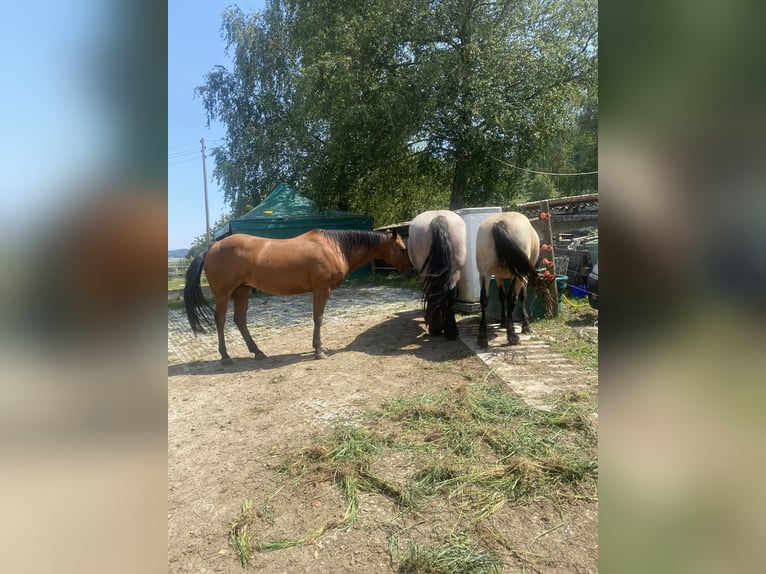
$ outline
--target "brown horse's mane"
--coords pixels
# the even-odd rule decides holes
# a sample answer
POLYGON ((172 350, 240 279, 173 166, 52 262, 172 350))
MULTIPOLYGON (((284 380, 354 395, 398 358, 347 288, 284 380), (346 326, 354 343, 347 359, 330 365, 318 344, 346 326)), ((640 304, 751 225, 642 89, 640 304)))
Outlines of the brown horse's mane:
POLYGON ((385 234, 381 232, 368 231, 362 230, 320 230, 318 231, 335 242, 340 248, 347 261, 350 260, 352 253, 358 248, 367 249, 379 245, 385 238, 385 234))

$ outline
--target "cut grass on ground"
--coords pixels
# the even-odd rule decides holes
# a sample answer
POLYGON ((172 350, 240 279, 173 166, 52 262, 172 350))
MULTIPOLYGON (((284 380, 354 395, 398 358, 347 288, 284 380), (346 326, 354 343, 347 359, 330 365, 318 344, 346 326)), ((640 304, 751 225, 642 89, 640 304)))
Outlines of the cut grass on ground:
MULTIPOLYGON (((392 400, 363 417, 361 424, 340 426, 311 445, 287 456, 275 469, 282 479, 291 478, 300 493, 300 485, 324 483, 338 489, 345 503, 342 523, 326 524, 288 540, 248 542, 250 551, 262 552, 312 542, 332 528, 351 528, 359 518, 362 493, 373 493, 389 499, 395 512, 437 523, 429 537, 396 531, 389 534, 389 553, 399 572, 501 572, 502 566, 493 547, 477 543, 483 522, 506 506, 526 504, 544 498, 557 504, 574 499, 596 500, 597 466, 596 433, 589 416, 594 408, 592 393, 572 393, 562 395, 551 412, 530 408, 512 396, 504 385, 485 381, 455 390, 392 400)), ((241 517, 234 524, 249 523, 241 517)), ((258 532, 268 532, 267 523, 258 532)))

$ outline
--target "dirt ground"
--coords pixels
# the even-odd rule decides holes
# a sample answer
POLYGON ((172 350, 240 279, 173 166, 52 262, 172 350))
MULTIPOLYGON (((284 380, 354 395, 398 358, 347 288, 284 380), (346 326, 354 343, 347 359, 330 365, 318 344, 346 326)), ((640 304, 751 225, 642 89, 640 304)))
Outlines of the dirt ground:
MULTIPOLYGON (((302 310, 281 309, 279 313, 302 316, 300 324, 251 331, 267 359, 250 359, 240 337, 229 331, 229 350, 235 364, 221 366, 213 335, 190 339, 190 329, 181 325, 169 337, 168 426, 168 567, 171 573, 243 572, 243 568, 228 541, 229 529, 247 499, 272 514, 253 538, 260 541, 296 538, 343 517, 345 505, 337 488, 330 484, 289 484, 274 471, 279 462, 341 423, 353 422, 388 399, 462 387, 491 375, 489 367, 461 342, 428 337, 416 293, 405 292, 401 301, 366 305, 342 316, 333 316, 333 302, 344 297, 332 294, 322 338, 331 351, 327 360, 313 360, 310 317, 302 310)), ((507 572, 598 572, 597 501, 572 500, 562 504, 543 499, 522 505, 508 505, 483 522, 482 527, 499 551, 507 572)), ((363 493, 359 519, 352 527, 329 529, 309 543, 270 552, 255 553, 248 571, 279 573, 395 573, 396 534, 411 528, 426 534, 435 526, 415 516, 405 516, 384 496, 363 493)), ((475 328, 475 317, 462 320, 461 329, 475 328)))

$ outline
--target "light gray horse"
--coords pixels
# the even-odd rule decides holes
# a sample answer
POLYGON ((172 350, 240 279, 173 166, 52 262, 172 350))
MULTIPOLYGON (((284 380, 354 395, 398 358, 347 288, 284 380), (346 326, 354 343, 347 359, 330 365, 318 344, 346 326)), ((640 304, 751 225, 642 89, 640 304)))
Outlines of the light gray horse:
POLYGON ((480 293, 481 319, 477 344, 482 347, 488 347, 486 313, 491 275, 495 275, 501 306, 501 323, 506 326, 508 343, 514 345, 519 343, 519 338, 515 331, 512 316, 517 296, 521 300, 522 314, 522 333, 531 333, 528 315, 524 304, 528 282, 532 282, 542 293, 549 317, 552 313, 552 299, 546 281, 537 274, 536 265, 539 255, 539 236, 526 216, 517 212, 504 212, 491 215, 484 220, 478 228, 476 242, 476 261, 481 283, 480 293), (506 279, 510 279, 511 283, 506 293, 503 292, 506 279))
POLYGON ((425 311, 425 321, 430 335, 438 335, 443 332, 448 339, 455 339, 458 335, 458 329, 455 317, 455 301, 457 293, 457 284, 467 257, 466 240, 466 228, 464 220, 452 211, 442 210, 421 212, 409 225, 408 253, 413 264, 422 278, 423 300, 425 311))

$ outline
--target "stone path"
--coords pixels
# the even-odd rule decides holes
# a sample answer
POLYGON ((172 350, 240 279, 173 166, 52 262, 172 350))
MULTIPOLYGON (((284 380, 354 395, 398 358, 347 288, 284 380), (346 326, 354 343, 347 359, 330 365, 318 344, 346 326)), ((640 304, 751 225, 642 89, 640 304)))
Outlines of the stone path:
POLYGON ((572 360, 553 351, 548 343, 536 338, 534 334, 520 334, 520 323, 515 326, 520 339, 520 345, 509 346, 506 341, 506 332, 494 326, 494 338, 490 340, 488 348, 480 348, 477 343, 479 321, 472 319, 460 322, 460 339, 470 349, 490 368, 519 396, 528 404, 543 409, 550 409, 550 395, 564 391, 575 391, 584 389, 592 385, 598 378, 598 371, 583 367, 572 360))

